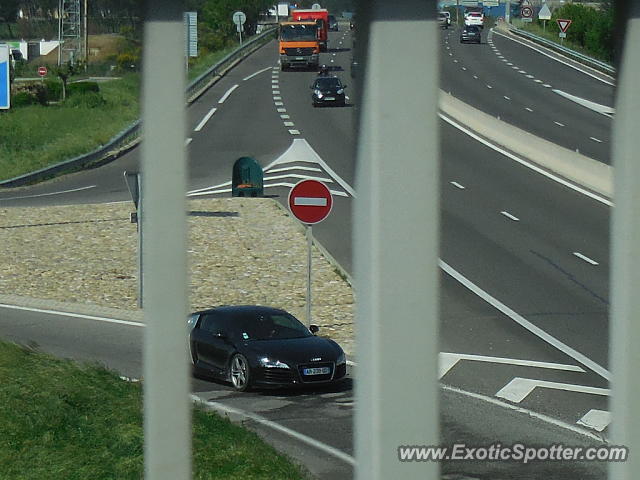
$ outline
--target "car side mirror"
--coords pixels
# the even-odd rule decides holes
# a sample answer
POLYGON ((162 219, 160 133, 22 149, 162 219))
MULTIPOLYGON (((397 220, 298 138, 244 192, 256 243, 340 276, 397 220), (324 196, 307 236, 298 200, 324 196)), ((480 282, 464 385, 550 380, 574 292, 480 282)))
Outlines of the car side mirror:
POLYGON ((311 324, 309 328, 310 332, 315 335, 319 330, 319 326, 314 324, 311 324))

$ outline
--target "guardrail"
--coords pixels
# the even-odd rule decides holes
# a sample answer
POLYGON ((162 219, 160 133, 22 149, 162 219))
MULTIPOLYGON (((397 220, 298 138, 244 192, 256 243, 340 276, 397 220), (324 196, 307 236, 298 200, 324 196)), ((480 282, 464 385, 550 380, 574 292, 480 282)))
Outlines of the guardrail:
POLYGON ((558 44, 559 43, 554 42, 539 36, 512 26, 509 27, 510 32, 526 38, 540 44, 562 53, 580 62, 609 74, 616 74, 616 71, 614 67, 606 63, 590 57, 558 44))
MULTIPOLYGON (((49 178, 53 177, 62 172, 76 171, 87 166, 99 166, 114 160, 133 148, 140 141, 141 129, 141 120, 137 120, 106 143, 93 151, 39 170, 25 174, 0 182, 0 187, 8 188, 27 185, 49 178)), ((269 41, 273 35, 275 28, 270 28, 248 41, 241 47, 235 50, 223 58, 202 74, 190 82, 186 89, 187 100, 189 104, 194 101, 231 68, 236 64, 269 41)))

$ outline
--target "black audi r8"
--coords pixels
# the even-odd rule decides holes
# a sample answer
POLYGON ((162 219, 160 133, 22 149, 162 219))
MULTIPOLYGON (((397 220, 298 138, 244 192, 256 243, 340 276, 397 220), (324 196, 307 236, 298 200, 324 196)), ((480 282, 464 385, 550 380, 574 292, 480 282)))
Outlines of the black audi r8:
POLYGON ((190 330, 189 341, 192 364, 195 374, 209 374, 230 382, 237 391, 244 391, 253 387, 288 387, 315 384, 328 384, 343 379, 346 374, 346 357, 340 346, 332 340, 315 336, 318 330, 316 325, 307 328, 291 314, 281 309, 259 306, 223 306, 193 313, 189 316, 188 323, 190 330))

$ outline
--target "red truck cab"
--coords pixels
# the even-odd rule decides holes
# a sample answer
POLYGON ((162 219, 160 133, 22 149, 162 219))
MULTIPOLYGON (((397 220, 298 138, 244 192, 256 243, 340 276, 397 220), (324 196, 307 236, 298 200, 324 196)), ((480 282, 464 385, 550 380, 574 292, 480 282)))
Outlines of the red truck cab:
POLYGON ((321 51, 327 51, 328 42, 329 20, 329 13, 327 9, 296 9, 291 12, 291 17, 293 21, 304 22, 315 21, 318 26, 318 39, 321 51))

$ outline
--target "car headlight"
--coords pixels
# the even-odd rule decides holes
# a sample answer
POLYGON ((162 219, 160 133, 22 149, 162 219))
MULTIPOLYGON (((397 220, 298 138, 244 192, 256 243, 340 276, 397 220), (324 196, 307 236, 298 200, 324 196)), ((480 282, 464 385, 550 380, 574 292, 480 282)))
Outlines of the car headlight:
POLYGON ((337 94, 340 95, 341 95, 345 92, 344 91, 343 89, 339 89, 338 91, 337 89, 337 94))
POLYGON ((322 92, 319 90, 315 90, 315 93, 318 98, 322 98, 323 96, 322 92))
POLYGON ((337 365, 345 364, 346 362, 346 356, 344 352, 340 352, 342 353, 338 356, 338 358, 336 362, 337 365))
POLYGON ((289 369, 290 367, 285 363, 281 362, 278 360, 272 360, 267 357, 264 357, 259 359, 260 365, 267 368, 278 368, 289 369))

